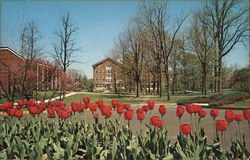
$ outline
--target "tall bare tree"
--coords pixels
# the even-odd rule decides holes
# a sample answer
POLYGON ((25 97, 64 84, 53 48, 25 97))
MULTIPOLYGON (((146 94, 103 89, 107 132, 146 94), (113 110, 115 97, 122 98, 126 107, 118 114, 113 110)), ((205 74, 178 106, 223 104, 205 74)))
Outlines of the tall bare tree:
POLYGON ((144 49, 146 41, 145 33, 139 25, 132 20, 128 27, 127 31, 126 32, 127 47, 127 51, 128 55, 127 55, 130 60, 130 65, 134 67, 131 68, 133 68, 132 72, 134 76, 134 78, 136 85, 136 97, 139 97, 139 86, 141 79, 140 80, 143 66, 144 56, 144 49))
POLYGON ((31 77, 32 76, 28 75, 31 68, 33 67, 32 64, 36 59, 42 56, 42 48, 40 45, 41 36, 40 36, 38 26, 32 21, 28 23, 22 28, 20 35, 20 40, 21 44, 20 51, 21 55, 24 57, 25 61, 24 65, 23 66, 21 77, 21 81, 19 81, 21 88, 20 90, 22 95, 27 99, 31 96, 34 91, 37 93, 38 89, 38 84, 32 87, 30 87, 30 82, 29 77, 31 77))
POLYGON ((172 76, 171 77, 172 81, 171 86, 171 90, 172 94, 175 94, 178 90, 178 75, 180 71, 179 72, 180 64, 181 57, 183 53, 183 47, 184 49, 183 42, 180 40, 176 39, 174 43, 175 43, 175 45, 173 49, 173 54, 170 55, 169 63, 172 70, 171 69, 172 74, 171 74, 172 76))
MULTIPOLYGON (((142 4, 142 6, 140 10, 140 14, 142 18, 142 22, 148 30, 152 37, 155 45, 155 49, 156 59, 160 62, 158 62, 160 82, 160 87, 162 87, 161 83, 161 76, 162 72, 161 65, 165 66, 164 67, 164 71, 166 79, 167 93, 167 98, 169 101, 170 97, 170 88, 169 67, 169 57, 172 52, 176 36, 180 29, 187 16, 186 16, 176 23, 176 27, 174 28, 172 33, 166 31, 167 25, 167 7, 166 3, 162 2, 147 2, 142 4)), ((160 95, 161 97, 161 92, 160 95)))
POLYGON ((67 14, 61 17, 61 26, 59 30, 55 32, 55 34, 58 39, 58 44, 54 44, 54 58, 59 64, 65 73, 67 71, 69 67, 75 60, 73 60, 73 55, 79 50, 76 46, 75 37, 74 37, 78 29, 74 23, 72 21, 69 14, 67 14))
POLYGON ((33 59, 39 57, 41 57, 42 53, 42 48, 40 45, 41 36, 40 36, 38 26, 32 21, 28 23, 22 28, 20 35, 20 41, 21 43, 20 52, 23 57, 27 59, 33 59))
POLYGON ((227 55, 234 47, 238 42, 241 42, 246 35, 247 31, 249 31, 249 11, 247 7, 247 2, 242 1, 238 0, 212 0, 207 2, 204 7, 204 11, 205 17, 203 23, 209 27, 209 33, 215 44, 217 57, 215 71, 215 79, 217 79, 215 90, 221 93, 222 91, 222 61, 223 57, 227 55))
MULTIPOLYGON (((77 62, 73 59, 73 55, 80 49, 76 47, 75 37, 78 29, 74 23, 72 21, 69 14, 67 14, 61 17, 61 26, 59 30, 55 32, 55 34, 58 39, 58 43, 56 44, 54 44, 54 59, 58 62, 64 73, 65 74, 68 70, 69 66, 74 62, 77 62)), ((66 84, 61 83, 60 92, 61 94, 61 90, 63 93, 63 99, 65 96, 65 88, 66 84)))
POLYGON ((200 12, 198 12, 194 14, 192 22, 192 25, 190 29, 189 36, 189 42, 191 50, 196 53, 198 58, 201 65, 201 70, 202 76, 201 80, 202 86, 201 84, 202 90, 202 94, 207 94, 207 77, 209 66, 208 66, 211 61, 212 54, 213 50, 213 43, 210 37, 209 38, 208 26, 203 23, 201 23, 204 17, 202 13, 200 12))

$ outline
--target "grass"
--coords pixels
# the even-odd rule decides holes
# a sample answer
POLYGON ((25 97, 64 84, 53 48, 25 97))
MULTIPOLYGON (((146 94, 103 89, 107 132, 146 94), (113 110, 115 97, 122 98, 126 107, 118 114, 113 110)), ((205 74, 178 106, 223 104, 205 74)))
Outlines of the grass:
MULTIPOLYGON (((59 96, 59 92, 57 91, 38 91, 38 96, 37 94, 38 99, 42 100, 46 99, 44 100, 48 99, 52 97, 53 98, 57 96, 59 96)), ((3 97, 4 98, 0 99, 0 104, 2 104, 7 101, 7 98, 3 97)), ((23 100, 22 97, 19 96, 15 98, 14 102, 18 102, 19 100, 23 100)))
POLYGON ((250 99, 248 99, 244 101, 240 101, 233 104, 230 104, 223 107, 234 108, 250 108, 250 99))
POLYGON ((245 100, 250 99, 250 93, 235 91, 228 91, 222 95, 218 95, 202 96, 198 96, 188 99, 182 99, 177 101, 177 104, 182 105, 184 105, 188 103, 208 103, 209 105, 209 107, 222 108, 230 108, 234 109, 239 108, 250 108, 250 103, 247 101, 245 100))
POLYGON ((119 96, 114 94, 110 94, 92 93, 87 93, 85 94, 78 94, 68 97, 67 97, 63 100, 68 104, 70 104, 72 102, 78 102, 82 101, 82 98, 85 97, 90 97, 92 102, 94 102, 101 99, 107 104, 111 104, 110 103, 112 99, 117 99, 122 103, 139 104, 143 104, 147 103, 148 100, 153 100, 157 102, 158 103, 175 103, 180 99, 187 99, 194 96, 171 96, 170 102, 169 100, 168 102, 166 96, 161 97, 155 96, 146 96, 136 97, 131 95, 129 96, 123 95, 119 96))
POLYGON ((38 99, 45 100, 43 99, 48 99, 52 97, 53 98, 59 96, 59 92, 57 91, 46 91, 48 92, 44 91, 38 91, 38 96, 37 94, 38 99))

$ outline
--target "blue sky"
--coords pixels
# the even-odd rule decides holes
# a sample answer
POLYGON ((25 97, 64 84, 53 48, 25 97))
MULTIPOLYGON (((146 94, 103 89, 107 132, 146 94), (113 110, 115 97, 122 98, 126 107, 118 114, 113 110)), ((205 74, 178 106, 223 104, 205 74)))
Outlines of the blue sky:
MULTIPOLYGON (((19 47, 19 41, 18 39, 20 31, 24 24, 30 21, 34 21, 37 25, 41 36, 41 46, 49 59, 52 53, 53 53, 52 44, 56 42, 54 33, 60 25, 60 17, 68 12, 71 17, 73 22, 77 25, 79 29, 75 38, 78 46, 81 48, 80 52, 75 55, 76 60, 83 63, 76 63, 71 66, 73 68, 79 70, 90 78, 92 77, 92 65, 103 58, 108 55, 114 45, 114 41, 117 37, 119 33, 125 29, 130 17, 135 16, 139 5, 142 2, 138 1, 82 1, 78 0, 58 1, 39 0, 23 1, 24 0, 14 1, 0 0, 1 6, 1 46, 8 46, 17 51, 19 47)), ((186 13, 196 10, 202 7, 201 1, 189 1, 169 1, 168 6, 170 18, 174 19, 181 16, 186 13)), ((225 60, 229 65, 234 64, 239 64, 240 67, 246 66, 248 61, 247 57, 249 47, 245 47, 242 45, 238 45, 226 56, 225 60)), ((188 22, 184 25, 187 26, 188 22)))

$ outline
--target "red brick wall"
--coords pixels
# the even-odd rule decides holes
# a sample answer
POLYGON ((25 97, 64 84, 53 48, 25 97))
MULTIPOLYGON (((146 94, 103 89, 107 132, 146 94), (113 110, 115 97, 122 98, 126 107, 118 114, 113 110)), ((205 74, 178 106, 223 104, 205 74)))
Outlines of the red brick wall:
MULTIPOLYGON (((94 91, 99 88, 99 89, 102 88, 106 90, 114 91, 114 71, 117 71, 119 67, 117 63, 112 62, 112 61, 108 59, 102 63, 99 64, 93 68, 93 87, 94 91), (111 68, 111 72, 110 73, 106 70, 106 66, 108 66, 108 64, 111 68), (107 75, 110 75, 111 79, 106 79, 108 78, 107 75)), ((119 77, 117 75, 116 79, 118 82, 119 77)))
MULTIPOLYGON (((11 80, 14 81, 14 76, 20 77, 24 69, 24 68, 26 61, 27 60, 23 59, 13 51, 8 48, 0 48, 0 82, 5 83, 4 85, 7 89, 9 84, 7 82, 11 80)), ((43 83, 39 89, 58 89, 59 85, 60 84, 55 84, 56 82, 59 83, 59 77, 61 70, 60 68, 51 65, 42 61, 40 62, 38 61, 33 64, 32 67, 34 70, 34 72, 39 71, 33 75, 34 82, 43 83), (44 82, 42 82, 42 76, 46 77, 46 75, 50 77, 46 78, 44 82), (38 64, 38 71, 37 69, 37 62, 38 64), (57 74, 56 75, 55 70, 57 70, 57 74)), ((4 93, 3 92, 0 86, 0 93, 4 93)), ((32 77, 27 77, 30 78, 32 77)))
POLYGON ((8 49, 2 50, 1 48, 0 53, 0 63, 4 63, 9 68, 13 71, 15 72, 19 72, 19 69, 20 71, 22 65, 24 62, 24 60, 15 55, 9 50, 8 49))

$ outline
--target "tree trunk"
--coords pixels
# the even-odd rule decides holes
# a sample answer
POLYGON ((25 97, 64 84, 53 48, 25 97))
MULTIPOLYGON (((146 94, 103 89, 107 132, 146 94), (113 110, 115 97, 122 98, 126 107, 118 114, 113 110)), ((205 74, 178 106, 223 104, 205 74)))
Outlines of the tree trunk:
POLYGON ((192 84, 192 90, 195 91, 195 81, 193 81, 192 84))
POLYGON ((155 82, 155 77, 154 75, 153 86, 153 94, 155 94, 155 89, 156 85, 155 82))
POLYGON ((223 59, 219 58, 218 65, 218 93, 221 94, 222 94, 222 60, 223 59))
POLYGON ((214 72, 214 92, 217 92, 217 78, 218 80, 217 73, 217 64, 215 61, 214 72))
MULTIPOLYGON (((158 84, 159 85, 159 96, 162 97, 162 77, 161 77, 161 66, 159 65, 159 84, 158 84)), ((160 63, 159 63, 160 64, 160 63)))
POLYGON ((207 79, 206 81, 207 74, 207 70, 206 72, 207 68, 206 70, 206 64, 202 64, 202 94, 207 95, 207 88, 206 83, 207 79))
POLYGON ((169 77, 168 66, 168 62, 165 67, 165 74, 166 80, 167 86, 166 84, 167 94, 167 100, 170 100, 170 86, 169 77))
POLYGON ((150 95, 151 90, 150 92, 151 85, 149 75, 148 73, 148 92, 150 95))
POLYGON ((156 94, 159 95, 159 77, 157 77, 157 83, 156 94))
POLYGON ((137 78, 136 83, 136 97, 139 97, 139 82, 137 78))

